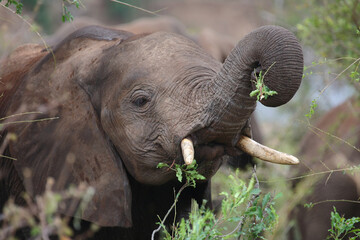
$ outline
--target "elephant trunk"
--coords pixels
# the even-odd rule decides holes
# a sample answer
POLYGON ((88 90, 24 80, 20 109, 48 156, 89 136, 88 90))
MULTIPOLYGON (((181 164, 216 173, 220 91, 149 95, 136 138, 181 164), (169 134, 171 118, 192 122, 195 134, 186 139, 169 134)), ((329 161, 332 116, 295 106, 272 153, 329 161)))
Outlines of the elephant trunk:
POLYGON ((198 132, 197 136, 205 142, 209 142, 214 141, 219 143, 236 145, 241 136, 241 132, 246 123, 256 106, 257 98, 249 96, 251 92, 258 88, 260 95, 267 88, 277 92, 277 94, 266 98, 262 97, 260 101, 263 105, 274 107, 287 103, 294 95, 299 87, 301 82, 303 70, 303 59, 302 48, 294 35, 289 31, 281 27, 275 26, 264 26, 252 32, 243 38, 231 52, 225 61, 219 73, 212 79, 211 84, 212 96, 208 96, 211 100, 206 110, 209 117, 208 127, 198 132), (255 81, 261 71, 263 78, 263 85, 256 87, 255 81))

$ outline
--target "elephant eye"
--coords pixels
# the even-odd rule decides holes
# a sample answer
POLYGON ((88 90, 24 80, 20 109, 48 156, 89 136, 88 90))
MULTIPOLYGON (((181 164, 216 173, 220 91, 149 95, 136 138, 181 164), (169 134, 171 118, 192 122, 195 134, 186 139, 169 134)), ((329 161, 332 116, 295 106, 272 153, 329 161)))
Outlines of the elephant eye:
POLYGON ((136 107, 144 107, 149 101, 150 103, 150 99, 148 97, 144 96, 139 96, 135 98, 132 102, 136 107))
POLYGON ((145 111, 150 104, 149 103, 151 102, 153 95, 153 90, 146 86, 142 86, 141 90, 140 88, 135 89, 130 96, 130 102, 133 107, 137 108, 137 111, 145 111))

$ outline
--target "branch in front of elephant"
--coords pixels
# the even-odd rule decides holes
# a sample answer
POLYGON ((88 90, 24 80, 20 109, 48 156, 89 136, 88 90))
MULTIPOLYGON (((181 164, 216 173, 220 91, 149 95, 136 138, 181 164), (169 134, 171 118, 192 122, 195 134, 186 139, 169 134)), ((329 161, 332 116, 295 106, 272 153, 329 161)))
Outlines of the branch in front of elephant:
POLYGON ((56 66, 56 62, 55 55, 52 50, 48 45, 45 40, 41 35, 36 29, 35 25, 32 24, 27 20, 16 12, 11 9, 5 5, 0 4, 0 6, 4 7, 7 10, 11 12, 17 16, 24 22, 29 26, 29 30, 33 31, 40 39, 43 43, 46 50, 50 53, 51 53, 55 64, 56 66))
POLYGON ((179 190, 175 197, 174 202, 162 220, 161 220, 159 216, 160 224, 159 222, 159 227, 153 231, 151 236, 151 240, 154 240, 155 236, 155 234, 161 230, 163 228, 165 228, 165 226, 164 224, 167 218, 171 212, 176 206, 178 200, 180 196, 180 195, 185 188, 191 186, 189 183, 190 182, 186 182, 179 190))
MULTIPOLYGON (((0 124, 0 130, 4 130, 8 125, 22 123, 29 123, 45 121, 58 119, 58 117, 35 119, 36 115, 41 114, 46 114, 44 113, 52 108, 50 107, 51 108, 47 108, 45 112, 42 112, 38 111, 30 112, 18 113, 8 116, 1 118, 0 119, 1 123, 0 124), (29 119, 23 120, 17 120, 18 118, 23 116, 29 116, 29 119)), ((16 158, 14 158, 7 156, 3 155, 4 152, 10 141, 16 141, 17 136, 15 134, 9 133, 8 133, 5 138, 0 148, 0 157, 7 158, 7 159, 16 160, 16 158)))
POLYGON ((342 202, 351 203, 360 204, 360 201, 349 200, 343 199, 336 199, 332 200, 326 200, 313 203, 312 202, 308 203, 305 203, 304 206, 306 208, 311 208, 317 205, 324 203, 338 202, 342 202))
POLYGON ((343 139, 321 129, 316 127, 313 125, 309 123, 308 122, 308 127, 312 129, 314 129, 333 138, 334 138, 344 143, 350 147, 354 149, 359 152, 360 152, 360 149, 353 145, 343 139))
MULTIPOLYGON (((69 200, 74 201, 78 203, 83 201, 89 193, 93 193, 93 188, 82 183, 76 187, 70 187, 70 188, 60 192, 54 192, 52 189, 55 182, 50 177, 47 182, 45 192, 41 195, 36 196, 34 200, 28 195, 26 193, 23 197, 26 203, 26 207, 16 205, 13 200, 9 201, 5 206, 2 217, 2 228, 0 228, 0 240, 9 239, 18 230, 25 227, 29 227, 31 231, 31 235, 36 239, 50 239, 50 236, 56 235, 60 238, 68 238, 72 236, 73 232, 69 226, 70 218, 62 216, 58 213, 60 206, 69 200)), ((87 236, 98 229, 92 227, 87 231, 83 233, 87 236)), ((81 203, 76 205, 81 205, 81 203)), ((76 228, 75 223, 74 226, 76 228)))
POLYGON ((334 239, 339 240, 347 238, 345 237, 349 237, 348 239, 352 240, 359 239, 360 235, 360 230, 358 226, 358 223, 360 223, 360 217, 354 217, 346 219, 344 215, 340 216, 340 215, 337 211, 335 206, 333 206, 333 210, 331 213, 331 228, 327 231, 331 234, 326 238, 329 239, 334 239), (348 234, 354 235, 352 237, 348 236, 348 234))
POLYGON ((191 186, 195 188, 196 186, 196 180, 205 180, 205 177, 198 173, 196 169, 198 165, 197 164, 195 159, 190 165, 180 165, 173 162, 170 167, 168 164, 164 163, 159 163, 156 168, 161 168, 165 167, 176 172, 176 176, 179 182, 182 182, 183 178, 183 174, 185 175, 186 183, 182 186, 178 192, 175 197, 174 202, 164 217, 162 221, 159 217, 159 221, 160 219, 159 227, 153 231, 151 240, 152 239, 153 240, 155 236, 155 234, 161 230, 161 228, 165 228, 164 223, 171 212, 176 206, 176 204, 181 193, 185 188, 191 186))
POLYGON ((1 143, 0 152, 0 157, 12 160, 16 160, 18 159, 9 156, 3 155, 4 152, 10 141, 15 141, 16 139, 16 135, 14 134, 8 133, 5 138, 2 144, 1 143))
POLYGON ((37 119, 29 120, 22 120, 16 121, 5 123, 0 124, 3 125, 1 126, 8 125, 22 123, 28 123, 39 122, 53 120, 59 119, 59 117, 52 117, 48 118, 37 119))
MULTIPOLYGON (((261 192, 259 185, 259 181, 256 174, 256 165, 254 165, 253 170, 253 178, 254 178, 256 182, 253 189, 258 189, 258 192, 252 196, 246 207, 245 212, 247 212, 251 206, 253 206, 256 199, 260 196, 261 192)), ((219 238, 224 238, 233 234, 238 231, 241 232, 242 230, 247 217, 247 216, 245 213, 244 215, 240 217, 240 221, 239 221, 237 226, 229 233, 225 235, 219 236, 219 238)), ((240 240, 242 235, 241 235, 237 238, 240 240)))
POLYGON ((131 5, 131 4, 116 0, 112 0, 110 1, 115 2, 126 6, 131 7, 144 12, 157 16, 160 16, 156 13, 161 11, 165 9, 161 9, 153 12, 154 11, 151 11, 138 7, 134 5, 131 5))
MULTIPOLYGON (((336 172, 349 172, 360 171, 360 165, 356 166, 354 166, 346 168, 337 169, 326 171, 319 172, 315 173, 307 174, 295 177, 290 178, 286 178, 285 180, 288 181, 303 179, 304 178, 316 176, 326 174, 332 174, 336 172)), ((284 180, 284 178, 278 178, 274 179, 266 180, 261 180, 258 182, 265 183, 270 183, 275 182, 284 181, 284 180)))
POLYGON ((189 165, 185 165, 187 164, 182 165, 174 163, 170 166, 168 164, 164 163, 159 163, 156 168, 161 168, 166 167, 171 170, 176 172, 176 176, 179 182, 182 182, 183 178, 184 175, 187 183, 191 186, 195 188, 196 186, 196 180, 205 180, 206 178, 200 174, 196 170, 198 166, 195 159, 193 162, 189 165))

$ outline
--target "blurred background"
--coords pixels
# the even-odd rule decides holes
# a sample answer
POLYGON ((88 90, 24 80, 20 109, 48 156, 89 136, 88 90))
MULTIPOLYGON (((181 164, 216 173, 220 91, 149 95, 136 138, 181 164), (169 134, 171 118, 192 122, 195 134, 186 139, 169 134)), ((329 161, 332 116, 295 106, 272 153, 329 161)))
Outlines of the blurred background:
MULTIPOLYGON (((147 21, 162 18, 167 23, 161 27, 187 36, 197 41, 222 62, 224 57, 222 51, 227 51, 247 33, 260 26, 270 24, 280 25, 294 32, 303 46, 305 60, 304 77, 300 89, 294 98, 287 104, 278 108, 267 108, 258 103, 255 115, 262 140, 267 146, 298 156, 303 137, 312 131, 311 127, 327 112, 353 96, 358 99, 360 90, 359 78, 360 38, 360 0, 327 1, 317 0, 149 0, 128 0, 123 2, 136 6, 136 8, 109 0, 82 0, 78 8, 73 5, 66 5, 74 19, 70 22, 63 22, 64 6, 62 0, 27 0, 22 2, 24 6, 21 17, 0 5, 0 59, 22 44, 32 42, 53 45, 71 32, 85 25, 96 24, 111 26, 122 29, 137 31, 135 25, 128 25, 145 17, 147 21), (215 50, 208 46, 215 42, 215 50)), ((262 187, 274 193, 282 192, 283 197, 278 200, 280 219, 285 211, 287 214, 290 210, 283 207, 290 200, 292 182, 284 180, 294 175, 293 167, 279 166, 258 162, 258 174, 262 187)), ((223 187, 220 182, 228 173, 229 169, 223 169, 215 178, 214 192, 220 192, 223 187)), ((272 238, 276 239, 286 232, 286 226, 282 225, 272 238)), ((138 31, 149 32, 153 29, 149 25, 147 29, 138 31)))

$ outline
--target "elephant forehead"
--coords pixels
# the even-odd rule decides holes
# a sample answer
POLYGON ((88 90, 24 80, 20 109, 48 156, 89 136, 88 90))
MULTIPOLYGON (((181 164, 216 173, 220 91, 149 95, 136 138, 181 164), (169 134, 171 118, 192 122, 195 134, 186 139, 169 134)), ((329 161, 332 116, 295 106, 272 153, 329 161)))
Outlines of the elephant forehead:
POLYGON ((162 32, 157 32, 135 40, 128 43, 124 46, 125 52, 125 56, 120 54, 121 60, 124 65, 126 65, 124 73, 130 77, 124 78, 125 82, 122 84, 127 85, 133 83, 133 79, 141 78, 143 82, 145 79, 149 80, 156 79, 156 81, 167 81, 173 78, 178 78, 190 71, 193 72, 194 68, 203 70, 207 69, 213 72, 217 72, 222 64, 213 58, 191 40, 177 34, 162 32))
POLYGON ((206 66, 217 61, 191 40, 180 35, 164 32, 157 32, 138 39, 130 43, 132 46, 130 49, 132 58, 139 64, 143 63, 159 68, 174 66, 178 66, 179 62, 183 65, 186 63, 193 65, 195 64, 206 65, 206 66))

